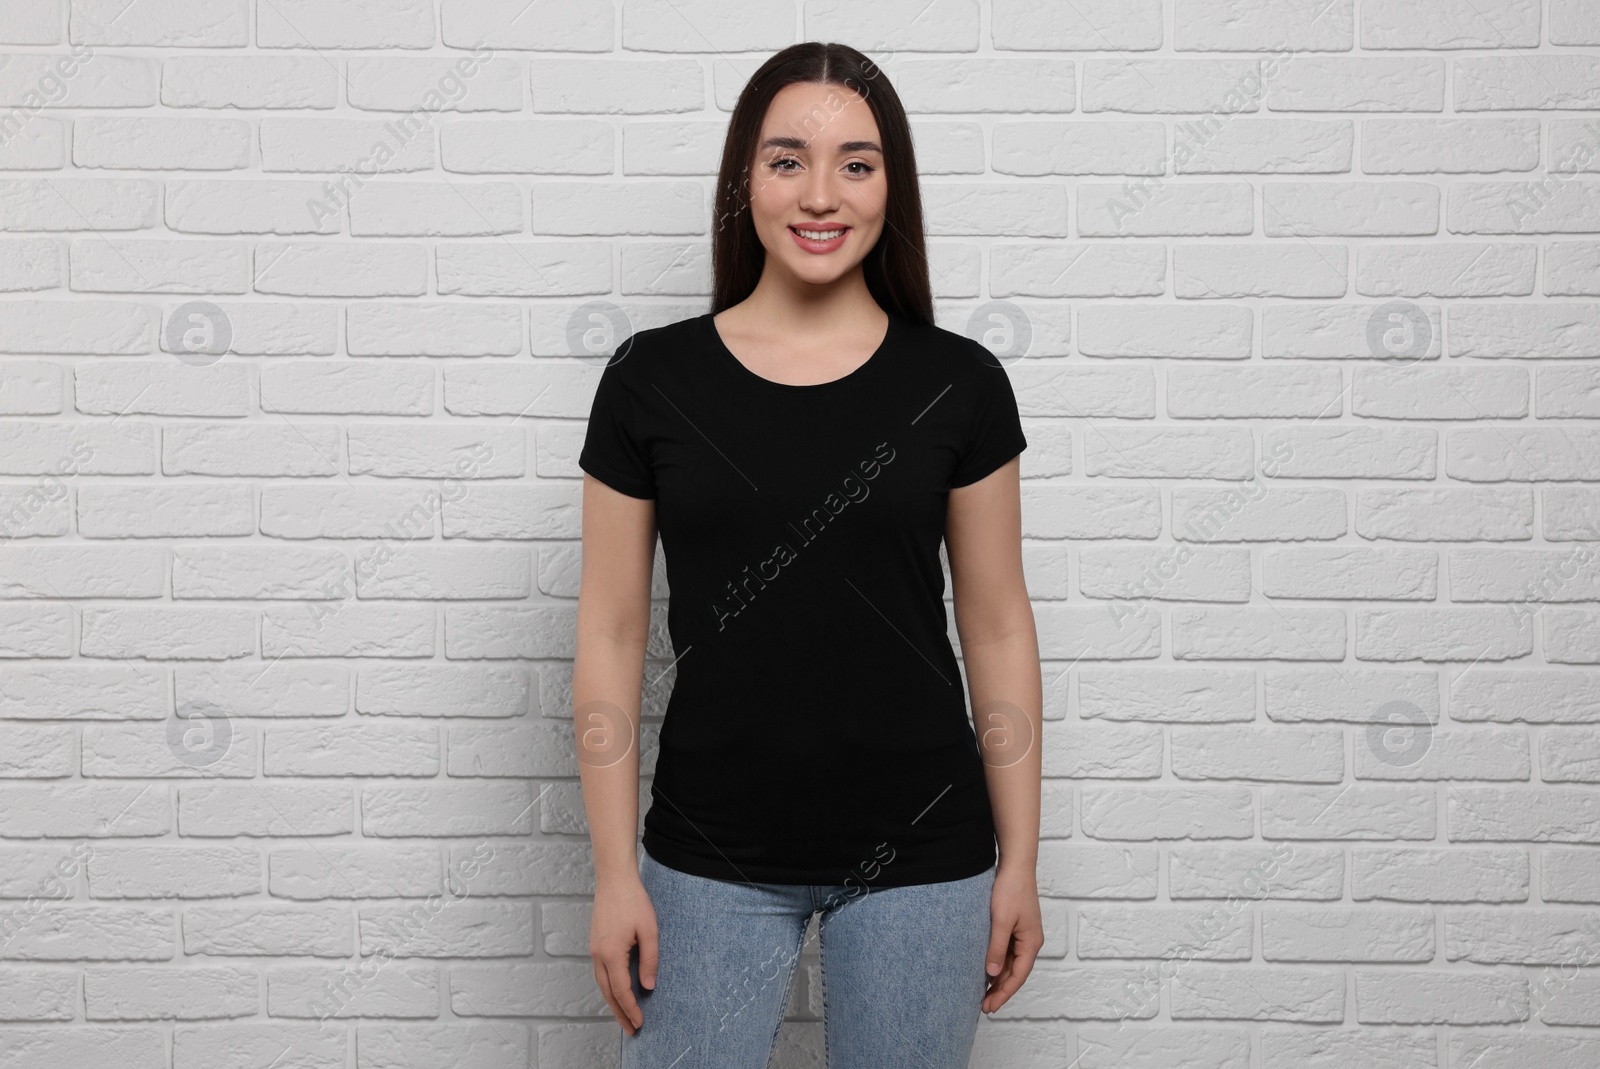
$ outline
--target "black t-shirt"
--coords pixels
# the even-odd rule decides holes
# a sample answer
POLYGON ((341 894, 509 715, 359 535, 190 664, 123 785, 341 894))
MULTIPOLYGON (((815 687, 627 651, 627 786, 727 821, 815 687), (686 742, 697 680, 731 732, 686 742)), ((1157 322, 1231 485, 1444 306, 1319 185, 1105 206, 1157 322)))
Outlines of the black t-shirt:
POLYGON ((1027 447, 1008 374, 986 347, 961 335, 891 313, 886 339, 863 365, 841 378, 815 385, 782 385, 750 371, 727 349, 708 314, 637 332, 600 374, 579 462, 583 470, 628 496, 654 499, 669 588, 668 623, 677 672, 663 723, 642 844, 657 862, 690 874, 735 881, 887 887, 966 878, 996 863, 996 847, 986 779, 948 629, 940 555, 949 489, 987 476, 1027 447))

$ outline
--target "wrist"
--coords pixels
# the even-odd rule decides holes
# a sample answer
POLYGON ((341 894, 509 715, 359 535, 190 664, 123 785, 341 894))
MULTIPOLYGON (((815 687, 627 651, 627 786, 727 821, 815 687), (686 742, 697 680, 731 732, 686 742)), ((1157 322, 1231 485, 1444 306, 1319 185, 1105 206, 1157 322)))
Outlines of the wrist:
POLYGON ((597 853, 594 858, 595 883, 597 890, 614 886, 628 886, 642 882, 638 859, 631 853, 614 857, 597 853))
POLYGON ((1008 853, 1001 851, 998 856, 997 865, 997 871, 1036 873, 1038 861, 1037 854, 1032 852, 1016 853, 1008 853))

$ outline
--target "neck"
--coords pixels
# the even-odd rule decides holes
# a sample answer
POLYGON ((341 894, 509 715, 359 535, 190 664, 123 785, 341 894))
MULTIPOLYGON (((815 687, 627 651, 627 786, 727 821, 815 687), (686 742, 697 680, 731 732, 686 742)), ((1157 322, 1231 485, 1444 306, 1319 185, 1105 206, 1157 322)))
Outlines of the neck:
POLYGON ((770 261, 753 292, 739 305, 751 321, 763 323, 773 333, 815 333, 820 325, 842 333, 865 332, 881 327, 885 313, 869 291, 860 267, 825 285, 816 285, 773 270, 770 261))

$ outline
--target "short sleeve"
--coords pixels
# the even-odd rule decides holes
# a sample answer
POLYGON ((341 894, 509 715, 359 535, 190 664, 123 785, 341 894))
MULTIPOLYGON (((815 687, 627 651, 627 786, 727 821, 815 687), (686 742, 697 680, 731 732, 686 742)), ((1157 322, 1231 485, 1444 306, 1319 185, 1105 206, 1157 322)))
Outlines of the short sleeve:
POLYGON ((584 442, 578 461, 580 468, 619 492, 636 498, 653 499, 656 495, 655 481, 647 450, 641 444, 631 396, 620 370, 621 364, 614 359, 603 368, 593 399, 584 442))
POLYGON ((966 445, 951 476, 951 488, 972 484, 990 474, 1023 451, 1027 446, 1014 393, 1007 372, 994 355, 974 342, 983 351, 978 357, 979 366, 971 381, 969 430, 966 445))

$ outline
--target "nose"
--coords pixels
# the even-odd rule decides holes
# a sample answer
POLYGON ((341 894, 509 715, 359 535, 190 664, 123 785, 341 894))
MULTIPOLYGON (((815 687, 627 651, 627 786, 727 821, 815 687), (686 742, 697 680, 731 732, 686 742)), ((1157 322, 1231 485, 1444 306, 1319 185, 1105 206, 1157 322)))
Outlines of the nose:
POLYGON ((799 203, 805 210, 821 214, 835 210, 840 202, 834 177, 821 168, 808 172, 804 180, 799 203))

